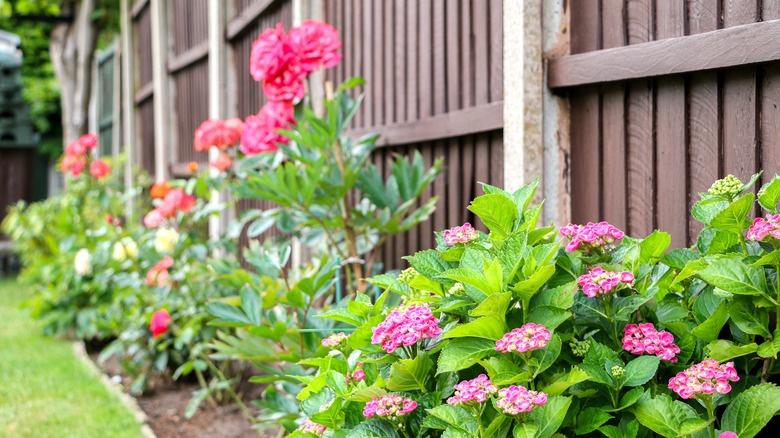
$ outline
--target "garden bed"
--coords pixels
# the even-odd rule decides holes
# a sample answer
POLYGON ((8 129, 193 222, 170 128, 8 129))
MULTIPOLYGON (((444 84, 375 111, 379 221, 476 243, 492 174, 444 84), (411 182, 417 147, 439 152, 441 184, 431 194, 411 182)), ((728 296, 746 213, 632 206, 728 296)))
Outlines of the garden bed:
MULTIPOLYGON (((228 438, 249 437, 258 437, 257 432, 253 429, 250 421, 235 404, 216 406, 208 401, 203 402, 194 416, 188 420, 185 416, 185 411, 194 391, 200 388, 196 382, 177 381, 173 382, 160 378, 151 380, 148 391, 135 398, 140 409, 145 413, 148 423, 158 438, 203 438, 216 436, 228 438)), ((124 373, 115 358, 102 363, 97 362, 98 351, 89 353, 92 359, 103 372, 113 381, 118 380, 116 376, 121 376, 123 388, 127 391, 130 381, 128 376, 124 373)), ((259 387, 243 381, 239 392, 246 403, 259 398, 259 387)))

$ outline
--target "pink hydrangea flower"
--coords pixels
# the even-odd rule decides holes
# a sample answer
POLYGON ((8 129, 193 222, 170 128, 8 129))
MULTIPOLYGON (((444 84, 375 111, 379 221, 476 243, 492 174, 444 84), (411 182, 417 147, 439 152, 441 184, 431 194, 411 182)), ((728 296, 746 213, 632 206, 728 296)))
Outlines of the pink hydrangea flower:
POLYGON ((591 271, 583 275, 578 278, 578 284, 582 289, 584 294, 592 298, 598 295, 605 295, 617 289, 621 284, 626 285, 630 285, 634 282, 634 277, 632 273, 626 271, 622 272, 613 272, 607 271, 600 267, 594 267, 591 271))
POLYGON ((727 394, 731 389, 729 382, 733 382, 740 381, 733 362, 729 362, 725 364, 719 364, 717 360, 710 359, 694 365, 685 371, 679 373, 674 377, 669 380, 668 387, 684 399, 694 398, 701 394, 712 394, 716 392, 720 394, 727 394))
POLYGON ((363 369, 362 368, 354 371, 352 375, 352 380, 355 382, 359 382, 365 379, 365 373, 363 369))
POLYGON ((499 390, 496 404, 498 408, 502 409, 505 414, 514 416, 524 412, 530 412, 535 406, 543 406, 548 401, 548 394, 538 391, 532 391, 522 386, 517 386, 513 385, 499 390))
POLYGON ((452 246, 458 243, 465 243, 478 238, 479 237, 478 232, 474 229, 470 223, 466 222, 461 226, 454 227, 443 232, 443 238, 446 245, 452 246))
POLYGON ((766 219, 762 218, 755 218, 746 235, 749 240, 760 241, 764 240, 768 235, 776 239, 780 239, 780 214, 776 215, 767 215, 766 219))
POLYGON ((365 406, 363 413, 366 418, 370 418, 376 415, 397 424, 399 418, 404 416, 410 413, 416 409, 418 405, 416 401, 397 394, 392 394, 372 399, 365 406))
POLYGON ((725 431, 727 432, 723 432, 717 436, 719 437, 717 438, 739 438, 737 434, 733 432, 729 431, 725 431))
POLYGON ((340 332, 332 334, 321 341, 321 345, 328 347, 333 347, 337 346, 344 340, 348 337, 344 332, 340 332))
POLYGON ((372 329, 373 335, 371 340, 373 344, 381 344, 381 348, 388 353, 392 353, 402 345, 410 346, 425 338, 435 338, 443 331, 438 327, 439 319, 435 318, 427 304, 413 304, 407 307, 393 310, 382 323, 372 329))
POLYGON ((270 102, 263 106, 257 115, 247 117, 242 136, 240 149, 242 153, 248 156, 256 155, 260 153, 275 152, 278 148, 277 143, 286 144, 290 141, 276 131, 279 129, 288 128, 291 123, 294 123, 293 105, 290 103, 270 102))
POLYGON ((505 353, 515 352, 522 353, 533 350, 547 347, 547 342, 551 340, 551 332, 541 324, 528 323, 519 328, 516 328, 504 335, 501 339, 497 340, 495 350, 505 353))
POLYGON ((296 430, 300 431, 304 433, 312 433, 316 435, 320 435, 324 434, 327 429, 326 426, 316 423, 307 418, 296 430))
POLYGON ((111 170, 111 166, 105 161, 100 159, 97 159, 91 163, 90 168, 90 173, 93 177, 97 179, 101 179, 110 174, 111 170))
POLYGON ((336 29, 325 23, 313 20, 306 20, 298 27, 292 28, 289 33, 290 42, 297 52, 299 61, 303 70, 307 73, 317 70, 321 66, 328 68, 334 67, 342 59, 342 55, 337 52, 342 47, 342 43, 339 39, 336 29))
POLYGON ((478 403, 484 403, 487 399, 488 395, 496 393, 498 390, 484 373, 474 379, 462 381, 455 386, 455 391, 454 395, 448 398, 447 403, 453 406, 474 401, 478 403))
POLYGON ((586 225, 569 224, 561 228, 560 234, 570 238, 570 242, 566 247, 566 252, 572 252, 579 249, 586 253, 594 251, 601 252, 614 249, 619 243, 624 236, 624 232, 608 223, 604 221, 597 223, 588 222, 586 225))
POLYGON ((657 331, 651 323, 644 323, 639 325, 629 324, 624 328, 623 349, 633 354, 639 355, 646 354, 656 355, 664 360, 676 363, 678 359, 674 356, 680 352, 680 348, 674 344, 674 338, 672 334, 664 330, 657 331))

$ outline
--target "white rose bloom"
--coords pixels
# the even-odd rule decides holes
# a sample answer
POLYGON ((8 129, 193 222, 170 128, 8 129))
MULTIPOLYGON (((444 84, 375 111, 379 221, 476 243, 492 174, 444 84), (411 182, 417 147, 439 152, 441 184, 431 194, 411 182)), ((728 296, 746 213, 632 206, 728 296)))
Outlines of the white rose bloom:
POLYGON ((89 275, 92 270, 91 259, 91 255, 87 249, 83 248, 78 251, 75 257, 74 266, 76 272, 81 276, 89 275))
POLYGON ((126 238, 122 238, 120 242, 116 242, 113 248, 112 258, 117 261, 122 262, 128 258, 132 259, 136 259, 138 257, 139 251, 137 244, 135 243, 133 239, 129 237, 124 237, 126 238))
POLYGON ((154 243, 156 250, 162 253, 168 253, 172 251, 177 243, 179 238, 179 234, 174 229, 170 228, 161 228, 157 230, 154 243))

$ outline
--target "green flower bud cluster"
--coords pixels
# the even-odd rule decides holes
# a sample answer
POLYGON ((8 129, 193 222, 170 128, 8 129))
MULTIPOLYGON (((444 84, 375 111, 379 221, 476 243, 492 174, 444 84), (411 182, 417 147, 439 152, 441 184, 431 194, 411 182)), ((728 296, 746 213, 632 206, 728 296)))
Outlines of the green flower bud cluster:
POLYGON ((414 268, 410 267, 401 272, 397 279, 398 282, 409 285, 419 274, 414 268))
POLYGON ((742 190, 743 184, 738 178, 730 174, 722 179, 715 181, 708 191, 708 193, 714 196, 723 196, 731 198, 736 195, 742 190))
POLYGON ((453 295, 464 295, 465 293, 465 288, 463 284, 459 282, 457 282, 448 290, 448 294, 453 295))
POLYGON ((625 369, 618 365, 616 365, 611 368, 611 373, 613 377, 617 378, 622 377, 625 373, 625 369))
POLYGON ((586 339, 579 341, 573 337, 569 344, 570 348, 575 356, 584 357, 589 349, 590 345, 590 340, 586 339))

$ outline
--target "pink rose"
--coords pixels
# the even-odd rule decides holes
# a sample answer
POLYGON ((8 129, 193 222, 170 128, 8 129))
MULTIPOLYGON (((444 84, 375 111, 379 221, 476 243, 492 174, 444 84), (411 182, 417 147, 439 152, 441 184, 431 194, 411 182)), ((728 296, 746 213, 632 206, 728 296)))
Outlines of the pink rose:
POLYGON ((150 331, 152 332, 154 339, 162 335, 168 331, 168 327, 172 320, 169 313, 166 309, 161 309, 154 312, 150 322, 150 331))
POLYGON ((90 168, 90 173, 94 178, 101 179, 110 174, 111 170, 111 166, 106 162, 100 159, 97 159, 91 163, 90 168))

